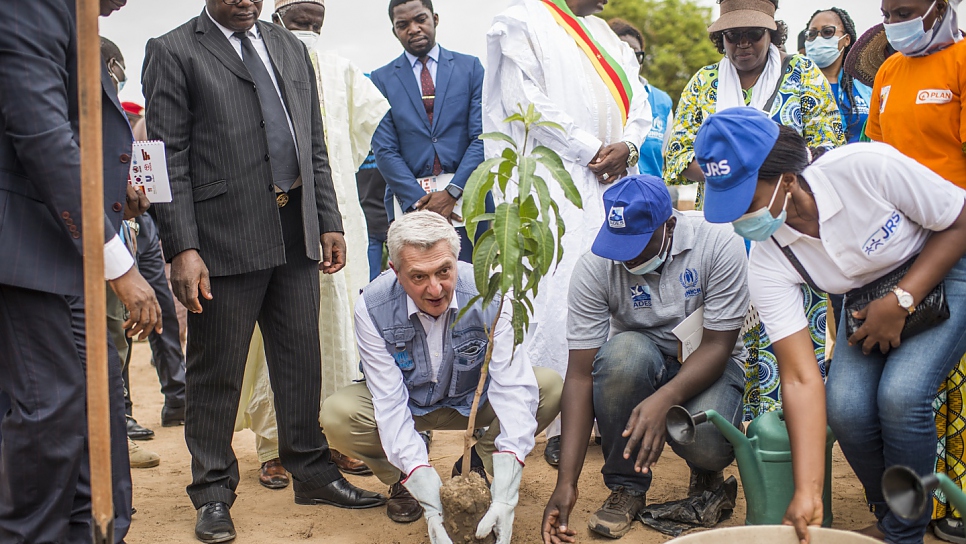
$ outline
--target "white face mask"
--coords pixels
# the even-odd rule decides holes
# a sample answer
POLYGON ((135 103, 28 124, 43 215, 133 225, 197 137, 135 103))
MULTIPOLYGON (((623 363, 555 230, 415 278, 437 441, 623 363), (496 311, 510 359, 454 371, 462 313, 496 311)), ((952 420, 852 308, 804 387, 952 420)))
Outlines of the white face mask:
POLYGON ((831 66, 842 54, 842 50, 838 48, 841 40, 847 36, 840 37, 818 38, 810 42, 806 42, 806 56, 815 62, 819 68, 825 68, 831 66))
POLYGON ((924 28, 924 18, 938 5, 936 0, 922 16, 898 23, 888 23, 883 25, 889 42, 897 51, 907 56, 916 56, 927 48, 940 22, 937 18, 933 28, 928 33, 924 28))
POLYGON ((307 48, 310 51, 314 50, 320 38, 320 34, 310 31, 291 31, 307 48))

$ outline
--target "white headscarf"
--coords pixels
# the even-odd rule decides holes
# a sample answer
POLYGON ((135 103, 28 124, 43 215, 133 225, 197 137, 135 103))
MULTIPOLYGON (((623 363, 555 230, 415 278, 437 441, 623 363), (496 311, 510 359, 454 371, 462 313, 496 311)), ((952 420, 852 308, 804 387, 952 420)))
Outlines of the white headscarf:
POLYGON ((914 57, 926 56, 930 54, 946 48, 953 44, 958 42, 963 39, 961 31, 958 24, 958 16, 957 9, 962 0, 947 0, 947 7, 946 12, 942 20, 937 20, 934 24, 932 29, 926 32, 932 32, 932 38, 921 52, 906 55, 914 57))
MULTIPOLYGON (((746 106, 739 76, 736 69, 726 55, 719 64, 716 112, 735 107, 746 106)), ((775 45, 770 44, 767 59, 762 73, 752 90, 751 106, 763 112, 767 101, 772 96, 781 76, 781 53, 775 45)), ((771 112, 764 112, 770 116, 771 112)))

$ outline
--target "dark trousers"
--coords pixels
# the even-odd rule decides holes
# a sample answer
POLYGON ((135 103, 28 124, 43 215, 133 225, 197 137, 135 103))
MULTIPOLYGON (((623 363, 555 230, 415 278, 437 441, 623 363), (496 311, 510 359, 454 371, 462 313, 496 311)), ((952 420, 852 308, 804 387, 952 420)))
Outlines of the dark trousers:
MULTIPOLYGON (((666 357, 648 337, 638 332, 624 332, 615 336, 602 346, 594 362, 593 379, 595 413, 601 435, 604 461, 602 472, 606 486, 613 491, 624 486, 631 494, 642 495, 648 491, 653 471, 639 473, 634 470, 637 451, 628 459, 624 459, 623 454, 628 439, 621 436, 635 407, 676 376, 681 367, 676 359, 666 357)), ((743 387, 744 371, 736 362, 729 361, 724 373, 716 382, 683 405, 691 413, 712 409, 737 426, 741 423, 743 415, 743 387)), ((697 426, 695 443, 687 446, 671 443, 672 449, 687 462, 692 469, 707 472, 720 472, 734 460, 733 448, 712 424, 697 426)))
POLYGON ((161 308, 163 333, 151 332, 149 340, 166 407, 177 408, 185 405, 185 361, 180 339, 180 329, 173 295, 169 287, 165 274, 165 264, 157 228, 152 218, 146 214, 138 218, 139 226, 137 260, 140 273, 153 288, 161 308))
POLYGON ((187 491, 196 509, 209 502, 233 503, 239 478, 238 466, 231 444, 249 346, 257 320, 263 335, 270 379, 274 393, 281 463, 292 473, 295 492, 312 492, 342 477, 330 456, 328 446, 318 421, 321 391, 321 362, 319 331, 320 292, 318 262, 306 258, 301 218, 301 195, 298 189, 290 192, 291 200, 280 212, 287 257, 287 264, 272 269, 230 276, 211 278, 212 301, 202 299, 203 313, 188 315, 186 443, 192 456, 192 482, 187 491))
MULTIPOLYGON (((3 440, 0 444, 0 542, 61 543, 91 543, 90 462, 87 445, 86 394, 86 338, 83 299, 0 285, 0 386, 9 403, 1 423, 3 440)), ((108 341, 108 360, 112 442, 111 446, 115 517, 115 542, 121 542, 130 527, 132 491, 127 445, 120 363, 112 342, 108 341)))

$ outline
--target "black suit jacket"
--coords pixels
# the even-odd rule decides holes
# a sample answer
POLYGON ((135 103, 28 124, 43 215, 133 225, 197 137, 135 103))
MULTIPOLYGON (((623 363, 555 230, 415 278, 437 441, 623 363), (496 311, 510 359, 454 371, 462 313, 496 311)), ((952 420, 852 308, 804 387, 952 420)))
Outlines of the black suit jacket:
MULTIPOLYGON (((66 295, 83 295, 82 226, 80 169, 76 16, 74 0, 32 0, 5 3, 5 13, 0 19, 0 184, 0 284, 66 295)), ((133 135, 106 69, 101 67, 105 222, 105 242, 118 233, 125 194, 133 135)))
MULTIPOLYGON (((205 11, 199 16, 162 37, 148 41, 143 69, 143 88, 146 99, 146 120, 149 137, 165 141, 173 202, 154 206, 167 259, 192 248, 198 250, 212 276, 234 275, 284 265, 285 249, 275 194, 262 113, 252 79, 240 56, 205 11)), ((342 223, 329 168, 314 70, 307 50, 295 36, 279 26, 259 21, 257 26, 269 52, 296 137, 303 187, 303 222, 307 257, 320 261, 320 232, 342 232, 342 223)))

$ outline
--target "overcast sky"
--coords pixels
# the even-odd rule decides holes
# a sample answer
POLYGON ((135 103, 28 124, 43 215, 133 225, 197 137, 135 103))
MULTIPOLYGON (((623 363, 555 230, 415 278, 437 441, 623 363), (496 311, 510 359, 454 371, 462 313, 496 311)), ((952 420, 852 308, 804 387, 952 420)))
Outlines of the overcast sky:
MULTIPOLYGON (((334 49, 368 72, 389 62, 403 52, 392 33, 387 11, 388 0, 328 0, 326 22, 323 28, 321 46, 327 49, 334 49)), ((205 5, 204 0, 128 0, 127 6, 107 19, 101 19, 101 34, 116 42, 125 56, 129 83, 121 93, 122 100, 132 100, 143 103, 139 81, 145 43, 149 38, 162 35, 199 14, 205 5)), ((434 6, 440 17, 437 41, 446 48, 483 57, 485 52, 485 35, 493 16, 506 8, 510 0, 434 0, 434 6)), ((836 6, 845 9, 855 21, 860 33, 881 21, 877 0, 806 0, 782 0, 776 18, 785 20, 793 32, 790 42, 806 24, 808 18, 815 10, 836 6)), ((274 9, 274 0, 264 0, 262 18, 267 20, 274 9)), ((716 8, 716 0, 699 0, 705 4, 716 8)))

